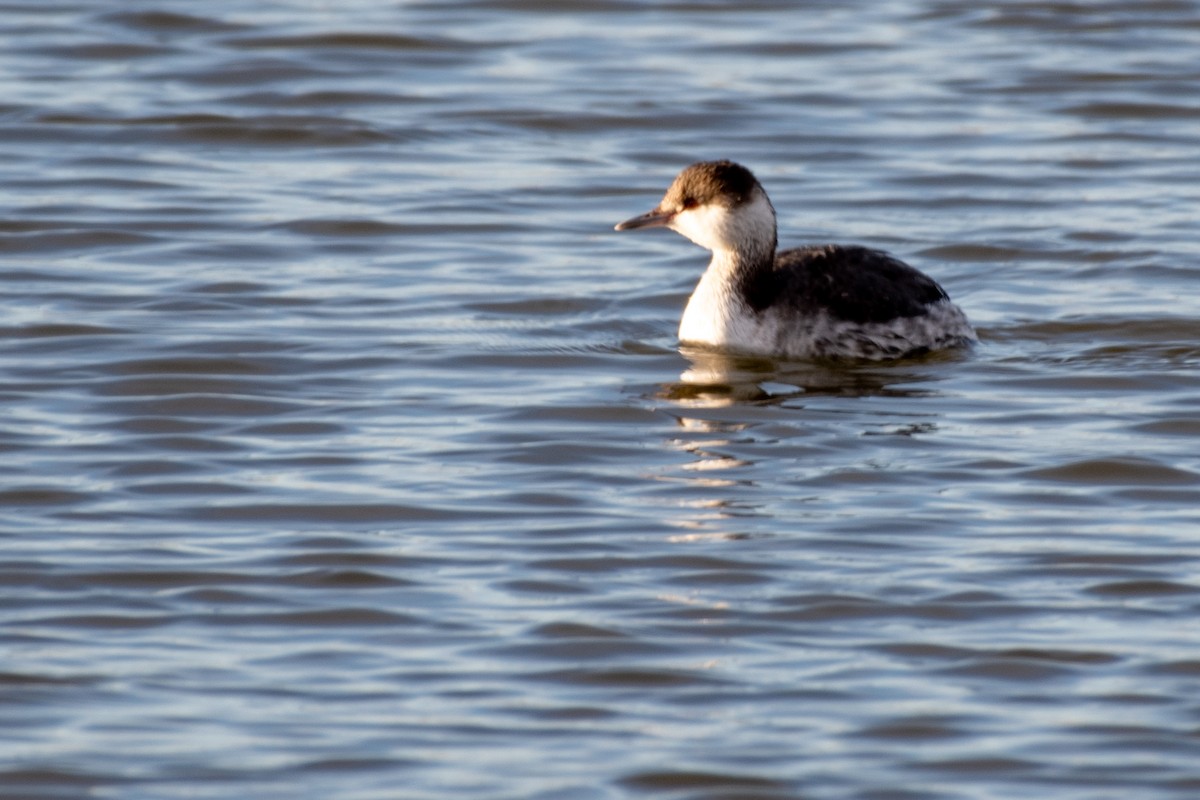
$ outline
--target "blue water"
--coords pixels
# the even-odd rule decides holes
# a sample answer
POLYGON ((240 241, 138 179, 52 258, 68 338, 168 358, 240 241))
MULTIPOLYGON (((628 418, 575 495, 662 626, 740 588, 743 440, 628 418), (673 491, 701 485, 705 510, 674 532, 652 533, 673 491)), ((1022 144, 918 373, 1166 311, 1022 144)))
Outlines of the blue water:
POLYGON ((1200 201, 1200 4, 1192 2, 992 3, 581 2, 342 3, 138 2, 0 5, 0 710, 0 798, 23 798, 604 798, 927 800, 1193 798, 1200 790, 1200 536, 1200 246, 1195 223, 1200 201), (971 352, 884 364, 786 363, 679 349, 674 329, 707 254, 671 233, 614 234, 612 224, 651 207, 684 164, 720 156, 751 166, 779 209, 781 243, 855 242, 886 249, 935 277, 973 319, 982 340, 971 352))

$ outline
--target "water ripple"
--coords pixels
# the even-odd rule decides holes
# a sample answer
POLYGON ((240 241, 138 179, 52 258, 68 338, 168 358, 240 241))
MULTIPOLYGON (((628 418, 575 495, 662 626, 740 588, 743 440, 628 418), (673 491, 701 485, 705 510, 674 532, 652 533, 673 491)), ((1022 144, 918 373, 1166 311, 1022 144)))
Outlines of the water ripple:
POLYGON ((1200 329, 1195 320, 1198 83, 1195 4, 1176 0, 1075 2, 851 4, 502 0, 397 4, 243 3, 204 8, 150 1, 133 7, 15 3, 0 18, 0 173, 9 201, 0 217, 0 353, 1 729, 0 782, 7 796, 253 798, 704 798, 1192 798, 1200 785, 1194 719, 1200 459, 1200 329), (678 348, 674 328, 706 255, 667 233, 625 238, 611 224, 651 205, 683 163, 721 156, 747 162, 772 194, 783 244, 848 240, 886 249, 934 275, 976 322, 982 341, 970 351, 883 364, 789 363, 678 348))

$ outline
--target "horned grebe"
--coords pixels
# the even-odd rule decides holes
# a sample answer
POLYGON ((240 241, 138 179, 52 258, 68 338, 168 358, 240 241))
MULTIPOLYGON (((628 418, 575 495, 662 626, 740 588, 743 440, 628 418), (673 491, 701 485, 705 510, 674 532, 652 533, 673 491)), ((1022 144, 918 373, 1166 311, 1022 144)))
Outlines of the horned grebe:
POLYGON ((851 358, 886 359, 969 344, 977 338, 964 314, 933 279, 884 252, 859 246, 826 245, 805 247, 777 252, 776 213, 762 186, 748 169, 727 160, 688 165, 676 178, 655 210, 615 225, 617 231, 648 227, 668 227, 712 252, 712 260, 689 299, 679 327, 679 340, 730 351, 796 358, 851 358))

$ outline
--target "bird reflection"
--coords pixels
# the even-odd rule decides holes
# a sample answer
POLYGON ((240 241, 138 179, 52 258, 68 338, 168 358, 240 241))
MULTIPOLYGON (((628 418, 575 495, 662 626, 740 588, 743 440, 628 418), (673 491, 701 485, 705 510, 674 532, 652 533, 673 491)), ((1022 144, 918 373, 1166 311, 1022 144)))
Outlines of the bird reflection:
POLYGON ((733 355, 682 346, 679 352, 692 363, 675 382, 662 385, 657 395, 686 407, 720 407, 743 403, 779 405, 796 398, 808 396, 883 397, 919 397, 933 394, 932 390, 921 386, 932 381, 932 376, 920 367, 945 358, 936 356, 883 365, 876 362, 782 362, 763 357, 733 355))
MULTIPOLYGON (((661 385, 654 396, 670 402, 679 432, 667 444, 692 456, 674 476, 659 479, 679 481, 700 490, 682 504, 687 509, 675 522, 682 531, 674 540, 746 538, 755 527, 751 520, 766 517, 769 498, 760 498, 756 490, 756 462, 746 454, 773 452, 793 445, 776 443, 779 425, 801 428, 828 424, 832 412, 842 421, 851 409, 829 408, 828 401, 805 416, 805 406, 819 398, 916 398, 935 395, 936 365, 947 359, 937 356, 885 364, 874 362, 782 362, 770 358, 734 355, 684 347, 680 351, 690 362, 677 381, 661 385), (771 426, 770 438, 764 438, 758 429, 771 426), (771 408, 786 409, 782 416, 771 408)), ((926 415, 893 410, 885 415, 886 426, 870 422, 862 434, 910 435, 936 431, 936 423, 926 415)))

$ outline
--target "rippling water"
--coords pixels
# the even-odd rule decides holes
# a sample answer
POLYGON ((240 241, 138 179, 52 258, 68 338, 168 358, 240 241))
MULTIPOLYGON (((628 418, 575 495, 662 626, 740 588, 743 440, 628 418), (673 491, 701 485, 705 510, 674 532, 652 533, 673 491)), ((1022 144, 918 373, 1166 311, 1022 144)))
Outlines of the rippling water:
POLYGON ((1200 795, 1200 240, 1200 3, 1179 1, 786 3, 494 0, 449 3, 88 1, 3 4, 0 19, 0 400, 0 654, 0 795, 7 798, 835 798, 871 800, 1010 798, 1192 798, 1200 795), (677 236, 612 234, 611 224, 650 207, 683 164, 720 156, 754 168, 780 210, 782 242, 854 241, 885 248, 936 276, 975 321, 982 343, 969 354, 877 365, 780 363, 678 350, 674 326, 706 255, 677 236))

